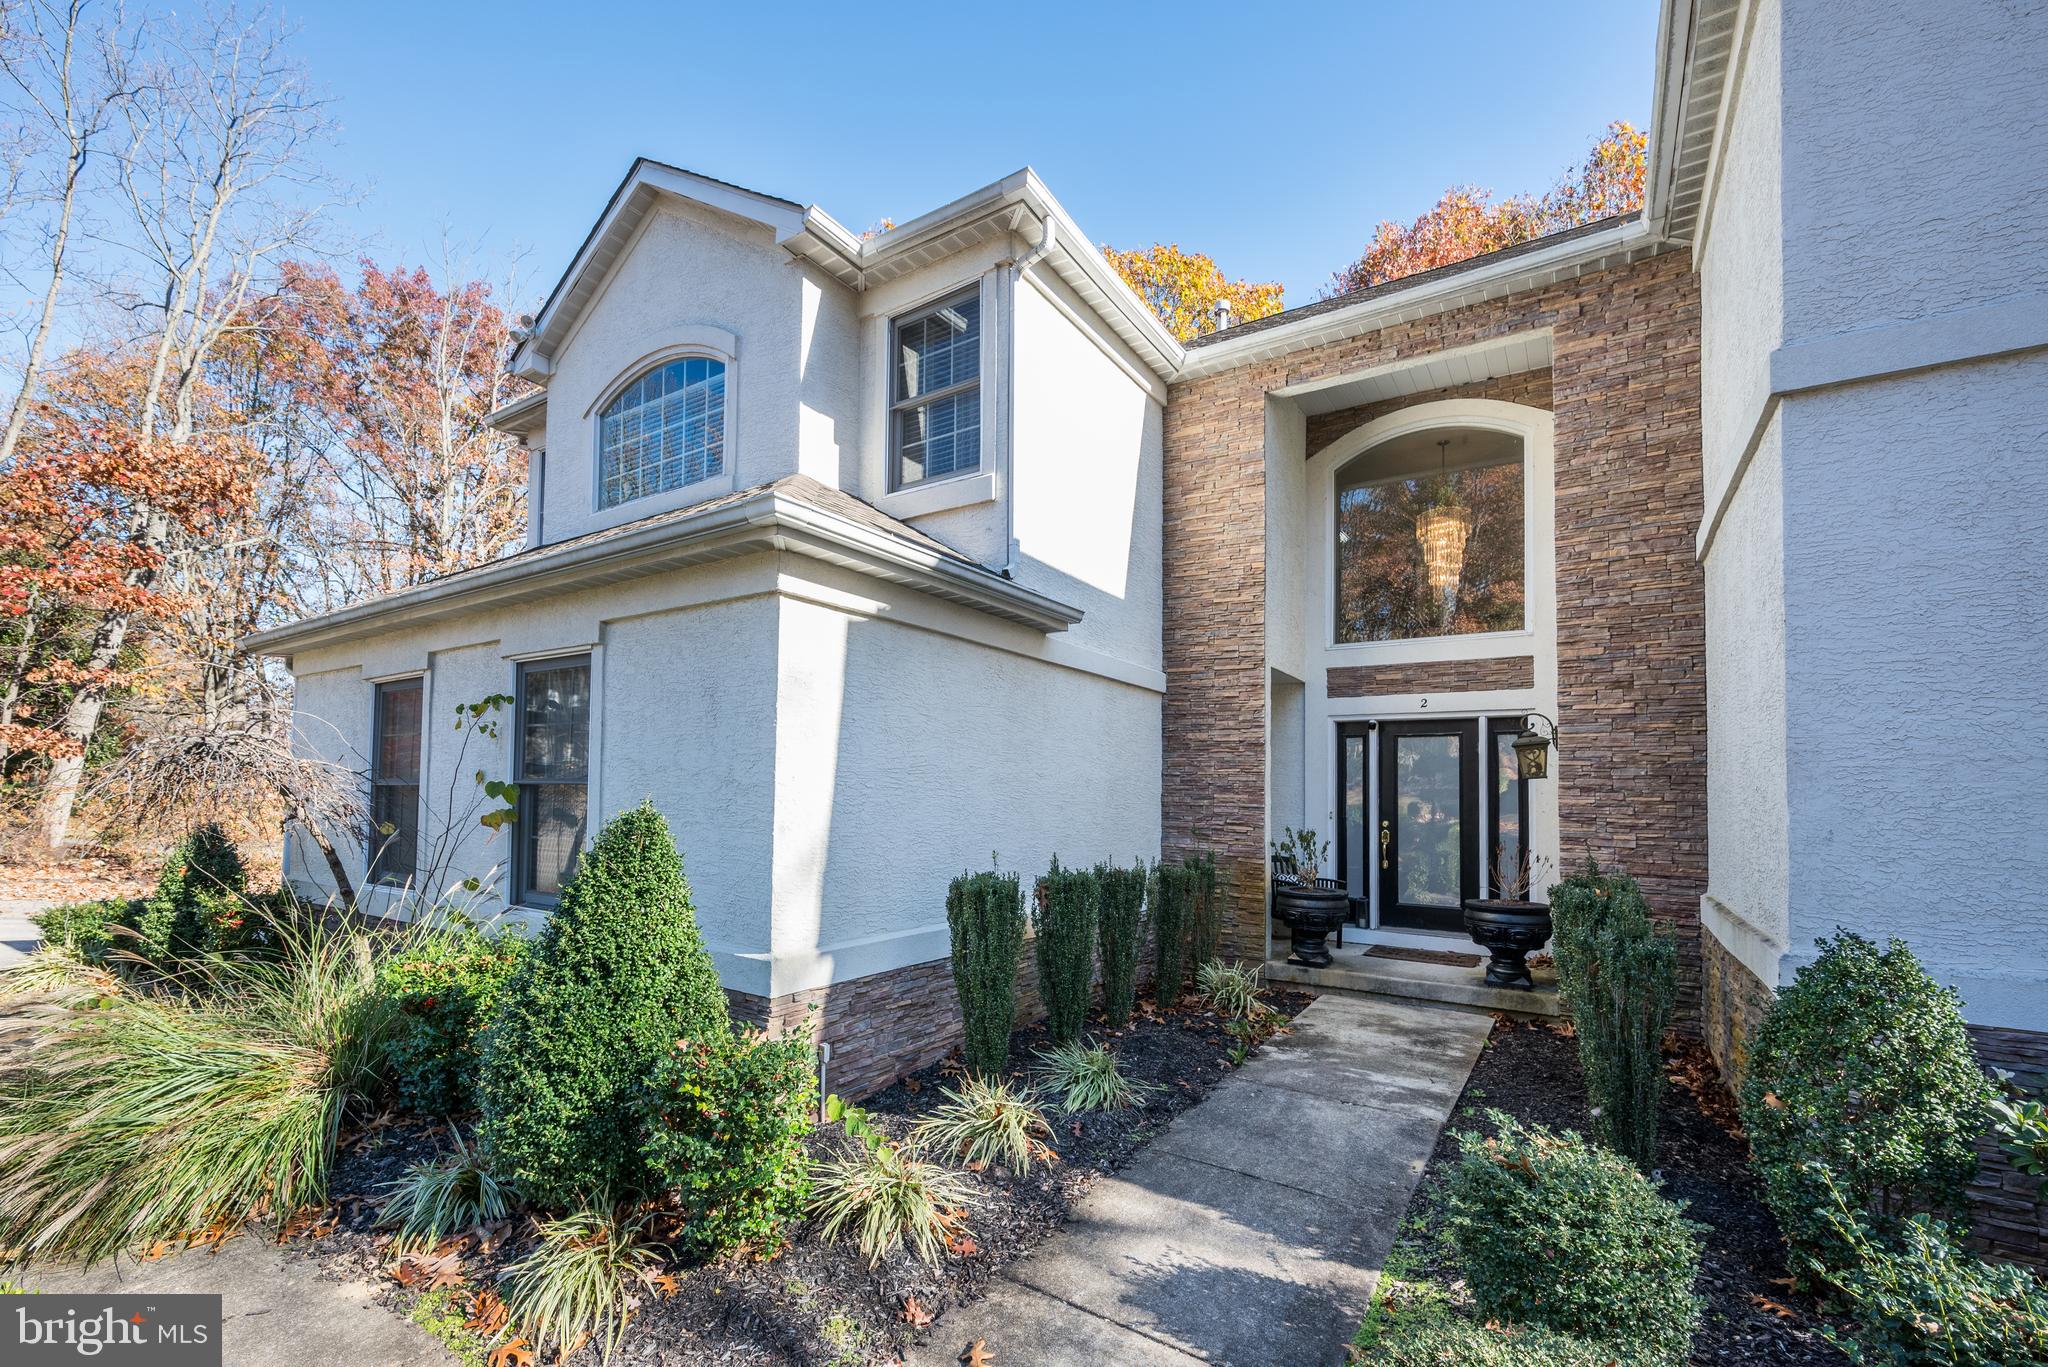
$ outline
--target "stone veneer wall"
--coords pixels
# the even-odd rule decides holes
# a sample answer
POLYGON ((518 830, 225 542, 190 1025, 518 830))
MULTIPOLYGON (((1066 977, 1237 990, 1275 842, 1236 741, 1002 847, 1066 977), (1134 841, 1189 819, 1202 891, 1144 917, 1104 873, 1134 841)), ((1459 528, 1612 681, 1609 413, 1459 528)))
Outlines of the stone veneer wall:
MULTIPOLYGON (((2041 1179, 2017 1172, 2010 1157, 1988 1136, 1978 1143, 1980 1167, 1970 1189, 1971 1246, 1983 1253, 2048 1272, 2048 1204, 2041 1199, 2041 1179)), ((1709 934, 1702 936, 1706 1041, 1732 1087, 1739 1085, 1747 1063, 1747 1040, 1771 1007, 1775 994, 1709 934)), ((2048 1087, 2048 1033, 1972 1025, 1970 1032, 1980 1062, 1987 1068, 2002 1068, 2035 1093, 2048 1087)))
POLYGON ((1327 671, 1327 689, 1330 697, 1363 697, 1393 693, 1428 693, 1525 688, 1533 686, 1535 660, 1529 656, 1505 656, 1469 661, 1430 661, 1376 666, 1333 668, 1327 671))
MULTIPOLYGON (((1343 375, 1500 336, 1549 328, 1552 370, 1526 378, 1531 404, 1544 381, 1555 418, 1561 831, 1568 859, 1588 852, 1637 876, 1656 914, 1679 935, 1683 959, 1681 1018, 1693 1029, 1701 1019, 1698 902, 1706 881, 1704 585, 1693 547, 1701 516, 1698 282, 1681 251, 1173 385, 1165 419, 1165 575, 1164 838, 1170 847, 1211 846, 1224 873, 1230 953, 1261 954, 1265 935, 1265 396, 1269 390, 1343 375)), ((1360 408, 1319 419, 1308 435, 1310 452, 1374 413, 1360 408)))

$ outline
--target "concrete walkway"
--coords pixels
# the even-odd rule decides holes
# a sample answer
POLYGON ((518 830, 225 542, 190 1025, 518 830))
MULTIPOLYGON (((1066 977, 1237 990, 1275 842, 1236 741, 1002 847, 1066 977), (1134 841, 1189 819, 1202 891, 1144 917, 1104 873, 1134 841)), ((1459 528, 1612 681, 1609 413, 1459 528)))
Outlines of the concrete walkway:
POLYGON ((1422 1003, 1324 995, 1297 1019, 1293 1033, 1272 1043, 1157 1138, 1129 1168, 1097 1184, 1056 1238, 1011 1268, 984 1299, 945 1315, 928 1346, 909 1355, 910 1367, 943 1367, 979 1338, 1005 1367, 1084 1362, 1309 1367, 1338 1363, 1363 1313, 1409 1196, 1492 1026, 1484 1013, 1422 1003))
POLYGON ((34 951, 41 941, 41 932, 29 918, 30 914, 46 909, 51 904, 44 900, 5 898, 0 900, 0 969, 18 962, 34 951))
POLYGON ((216 1253, 188 1251, 147 1264, 124 1258, 88 1270, 32 1268, 12 1274, 21 1285, 38 1292, 90 1294, 215 1293, 223 1296, 223 1367, 452 1367, 456 1359, 426 1333, 376 1302, 367 1284, 325 1280, 312 1260, 292 1255, 257 1233, 231 1240, 216 1253))

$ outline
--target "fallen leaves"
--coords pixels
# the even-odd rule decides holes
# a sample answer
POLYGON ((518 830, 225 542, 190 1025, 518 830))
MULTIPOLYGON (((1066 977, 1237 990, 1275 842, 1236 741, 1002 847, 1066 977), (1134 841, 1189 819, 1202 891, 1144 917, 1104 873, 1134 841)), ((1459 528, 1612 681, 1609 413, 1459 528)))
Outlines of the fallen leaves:
POLYGON ((518 1337, 492 1350, 487 1359, 487 1367, 533 1367, 537 1360, 537 1354, 526 1337, 518 1337))
POLYGON ((984 1339, 975 1339, 961 1354, 958 1360, 970 1367, 991 1367, 995 1360, 991 1351, 986 1346, 984 1339))
POLYGON ((1755 1306, 1782 1319, 1797 1319, 1797 1312, 1781 1303, 1759 1294, 1752 1294, 1747 1298, 1755 1306))
POLYGON ((935 1317, 932 1312, 925 1308, 914 1294, 904 1298, 901 1309, 901 1318, 914 1328, 925 1328, 931 1325, 935 1317))
POLYGON ((467 1314, 464 1324, 466 1330, 488 1337, 496 1336, 509 1323, 509 1310, 495 1289, 486 1288, 472 1294, 468 1299, 467 1314))

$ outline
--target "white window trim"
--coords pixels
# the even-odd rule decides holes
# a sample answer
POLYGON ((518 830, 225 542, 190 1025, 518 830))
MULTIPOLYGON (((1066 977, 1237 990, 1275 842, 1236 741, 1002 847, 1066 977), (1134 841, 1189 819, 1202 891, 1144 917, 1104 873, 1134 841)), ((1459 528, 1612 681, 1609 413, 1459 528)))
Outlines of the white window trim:
POLYGON ((687 506, 740 487, 737 473, 740 463, 740 377, 738 336, 725 330, 703 326, 674 329, 674 341, 643 355, 619 371, 583 413, 591 456, 588 492, 589 519, 579 533, 604 529, 687 506), (657 366, 693 357, 717 360, 725 365, 725 412, 723 469, 719 474, 685 486, 636 498, 608 507, 603 504, 602 412, 617 396, 657 366))
POLYGON ((881 467, 876 506, 895 517, 911 517, 993 501, 1001 496, 1002 480, 999 473, 1005 453, 998 399, 1003 359, 1008 349, 1011 311, 1003 306, 998 285, 1003 269, 994 267, 967 279, 955 278, 877 316, 880 327, 879 406, 881 417, 881 467), (898 320, 920 313, 971 290, 977 293, 981 316, 978 387, 980 430, 979 466, 898 487, 894 383, 894 342, 898 320))
MULTIPOLYGON (((432 670, 423 668, 378 675, 364 680, 370 691, 370 710, 368 771, 373 804, 379 735, 378 698, 385 685, 418 680, 421 690, 421 720, 419 794, 416 821, 416 844, 428 834, 433 694, 432 670)), ((367 834, 358 845, 363 870, 357 882, 358 901, 368 913, 388 918, 402 914, 406 902, 420 895, 419 870, 415 867, 412 878, 400 884, 372 880, 367 834)))
POLYGON ((1333 664, 1394 663, 1487 658, 1526 654, 1542 639, 1554 638, 1555 567, 1554 500, 1554 420, 1548 411, 1492 400, 1446 400, 1402 409, 1348 432, 1312 458, 1323 467, 1312 475, 1319 546, 1318 588, 1314 596, 1322 620, 1318 635, 1333 664), (1341 641, 1336 637, 1338 546, 1336 525, 1338 472, 1351 459, 1405 433, 1449 426, 1475 427, 1518 435, 1523 443, 1524 522, 1524 627, 1515 630, 1358 642, 1341 641))

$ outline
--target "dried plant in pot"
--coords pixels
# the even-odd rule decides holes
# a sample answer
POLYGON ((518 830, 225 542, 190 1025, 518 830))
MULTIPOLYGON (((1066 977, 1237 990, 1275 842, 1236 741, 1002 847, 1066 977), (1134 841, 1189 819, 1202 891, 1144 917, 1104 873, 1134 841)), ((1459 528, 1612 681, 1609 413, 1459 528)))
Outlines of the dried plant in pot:
POLYGON ((1326 938, 1346 920, 1351 905, 1347 890, 1340 882, 1318 876, 1329 854, 1329 841, 1320 838, 1314 830, 1287 827, 1279 841, 1271 842, 1274 914, 1289 927, 1292 945, 1289 962, 1310 967, 1327 967, 1332 961, 1326 938))
POLYGON ((1496 847, 1491 885, 1497 895, 1463 902, 1464 924, 1472 940, 1490 954, 1484 980, 1490 987, 1527 989, 1534 986, 1526 957, 1546 945, 1554 929, 1549 905, 1529 899, 1532 884, 1545 879, 1550 863, 1541 855, 1530 857, 1525 850, 1512 855, 1505 844, 1496 847))

